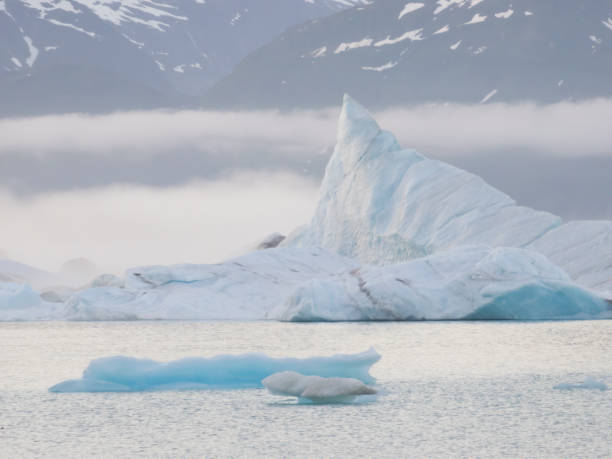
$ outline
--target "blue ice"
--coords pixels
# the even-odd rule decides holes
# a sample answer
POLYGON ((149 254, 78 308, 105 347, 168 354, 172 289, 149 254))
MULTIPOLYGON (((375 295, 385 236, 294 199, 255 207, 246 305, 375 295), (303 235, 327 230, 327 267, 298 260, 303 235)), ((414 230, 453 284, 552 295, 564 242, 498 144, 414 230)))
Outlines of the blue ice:
POLYGON ((284 371, 294 371, 306 375, 314 375, 325 377, 355 378, 365 383, 374 383, 374 379, 369 373, 370 367, 380 359, 380 355, 372 348, 367 351, 356 354, 340 354, 327 357, 295 358, 275 358, 259 353, 254 353, 239 355, 220 355, 210 358, 188 358, 167 362, 121 356, 102 358, 91 361, 80 379, 68 380, 52 386, 48 391, 55 392, 123 392, 157 390, 174 390, 218 388, 231 389, 263 387, 261 381, 272 374, 284 371))

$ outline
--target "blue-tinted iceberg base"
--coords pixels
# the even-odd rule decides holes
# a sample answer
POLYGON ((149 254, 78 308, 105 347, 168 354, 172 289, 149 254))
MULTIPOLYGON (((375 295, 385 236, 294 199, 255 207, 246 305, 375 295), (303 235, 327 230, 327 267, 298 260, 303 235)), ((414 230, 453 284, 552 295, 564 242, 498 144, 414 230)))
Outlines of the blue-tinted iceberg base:
POLYGON ((407 262, 383 266, 364 266, 336 276, 312 280, 297 287, 277 312, 276 317, 286 321, 448 320, 526 320, 597 319, 610 318, 612 309, 608 303, 590 291, 575 284, 565 272, 539 253, 522 249, 501 247, 492 249, 485 246, 464 246, 407 262))
POLYGON ((380 359, 380 355, 372 348, 367 351, 356 354, 340 354, 327 357, 295 358, 275 358, 257 353, 238 355, 221 355, 210 358, 187 358, 169 362, 164 362, 120 356, 96 359, 91 362, 80 379, 64 381, 50 388, 50 392, 122 392, 164 390, 179 390, 217 388, 222 389, 261 388, 263 379, 275 373, 286 371, 292 371, 307 375, 317 375, 323 377, 353 378, 365 383, 371 383, 375 380, 369 373, 370 367, 380 359))

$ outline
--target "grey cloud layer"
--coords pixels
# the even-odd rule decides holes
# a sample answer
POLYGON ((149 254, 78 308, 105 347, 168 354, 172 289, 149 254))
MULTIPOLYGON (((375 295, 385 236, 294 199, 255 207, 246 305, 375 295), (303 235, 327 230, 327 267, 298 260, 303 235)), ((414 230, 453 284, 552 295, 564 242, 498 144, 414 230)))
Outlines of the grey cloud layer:
MULTIPOLYGON (((0 251, 11 257, 52 270, 68 259, 83 256, 114 272, 138 264, 217 261, 233 254, 272 231, 286 232, 309 219, 316 204, 318 183, 334 142, 338 109, 305 112, 138 112, 96 116, 72 115, 0 121, 0 251)), ((533 105, 431 106, 375 113, 382 127, 395 133, 403 145, 471 170, 514 197, 519 203, 559 214, 567 218, 612 218, 612 130, 608 127, 612 114, 611 100, 599 100, 577 104, 567 103, 541 107, 533 105)))
MULTIPOLYGON (((182 111, 127 112, 101 116, 69 115, 0 120, 0 187, 21 195, 44 193, 51 191, 107 186, 116 183, 155 186, 176 186, 195 180, 214 180, 240 172, 271 172, 286 171, 316 181, 320 179, 334 142, 338 108, 314 111, 276 112, 272 111, 232 112, 182 111)), ((415 148, 427 155, 445 160, 479 174, 526 205, 549 210, 569 218, 612 218, 612 208, 605 196, 612 195, 612 186, 606 172, 612 170, 612 131, 609 126, 612 115, 612 99, 574 103, 569 102, 545 106, 496 104, 475 106, 433 105, 374 113, 382 127, 395 133, 403 146, 415 148)))
MULTIPOLYGON (((171 112, 167 111, 133 112, 96 116, 78 114, 15 119, 0 119, 0 155, 20 154, 47 158, 57 154, 69 152, 84 156, 113 156, 135 160, 150 158, 177 150, 239 154, 248 156, 249 152, 266 150, 289 158, 311 156, 333 140, 338 109, 313 111, 278 112, 272 111, 232 112, 188 111, 171 112)), ((433 105, 375 113, 382 127, 392 131, 406 147, 424 148, 445 155, 495 149, 500 146, 533 150, 566 156, 610 155, 610 138, 609 120, 612 116, 612 100, 602 99, 577 103, 564 103, 542 106, 531 104, 497 104, 473 106, 451 105, 433 105)))

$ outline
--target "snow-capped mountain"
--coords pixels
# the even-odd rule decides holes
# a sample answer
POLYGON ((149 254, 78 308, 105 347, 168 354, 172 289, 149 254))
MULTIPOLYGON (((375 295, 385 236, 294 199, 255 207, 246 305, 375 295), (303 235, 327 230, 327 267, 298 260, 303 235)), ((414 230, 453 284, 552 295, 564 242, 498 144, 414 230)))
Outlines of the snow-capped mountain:
POLYGON ((331 106, 347 91, 371 107, 438 101, 472 103, 502 101, 533 100, 544 103, 612 95, 612 1, 562 0, 384 0, 348 10, 295 27, 250 55, 229 75, 211 89, 206 98, 206 104, 233 107, 298 107, 331 106))
POLYGON ((326 16, 363 0, 169 0, 165 2, 145 0, 0 0, 0 115, 79 110, 95 111, 124 108, 144 108, 185 103, 225 75, 247 54, 272 39, 288 27, 315 18, 326 16))

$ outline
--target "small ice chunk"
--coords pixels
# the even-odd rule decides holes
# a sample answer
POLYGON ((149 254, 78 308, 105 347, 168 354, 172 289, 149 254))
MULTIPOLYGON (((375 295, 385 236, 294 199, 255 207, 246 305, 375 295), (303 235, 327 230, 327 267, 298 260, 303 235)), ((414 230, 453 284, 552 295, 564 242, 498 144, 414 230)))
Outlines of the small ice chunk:
POLYGON ((279 395, 287 395, 310 400, 316 403, 350 402, 360 395, 368 395, 377 394, 376 390, 366 385, 359 379, 334 377, 326 378, 314 375, 307 376, 293 371, 285 371, 273 374, 264 379, 262 383, 272 394, 279 395))
POLYGON ((588 377, 581 383, 561 383, 554 386, 553 388, 559 390, 574 390, 578 389, 595 390, 605 391, 609 388, 603 381, 599 381, 592 377, 588 377))

